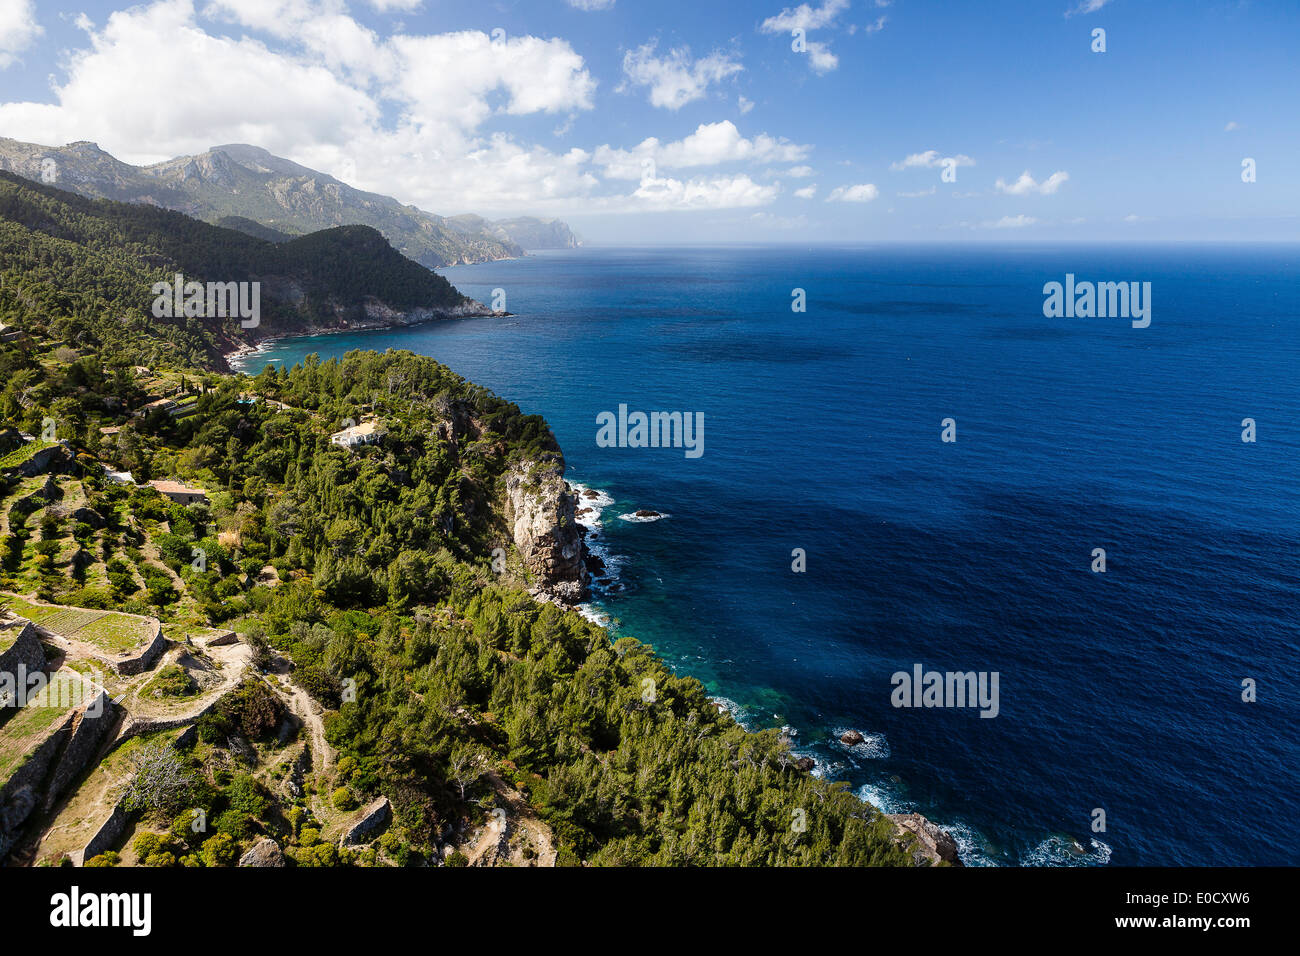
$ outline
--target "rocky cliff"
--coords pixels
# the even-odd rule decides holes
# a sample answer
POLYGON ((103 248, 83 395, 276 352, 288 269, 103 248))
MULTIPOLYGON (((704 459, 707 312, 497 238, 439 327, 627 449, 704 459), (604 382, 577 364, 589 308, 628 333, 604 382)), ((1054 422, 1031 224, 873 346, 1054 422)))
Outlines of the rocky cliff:
POLYGON ((511 468, 506 477, 506 518, 516 547, 530 576, 534 596, 570 607, 587 599, 588 574, 585 566, 582 530, 576 519, 577 496, 565 481, 563 462, 545 462, 523 461, 511 468))
POLYGON ((941 865, 962 866, 955 841, 950 834, 918 813, 886 814, 896 826, 899 836, 910 843, 914 862, 918 865, 937 866, 941 865))
POLYGON ((542 250, 576 248, 582 245, 582 241, 573 233, 567 224, 557 219, 544 219, 533 217, 518 217, 510 219, 491 221, 472 215, 462 215, 447 219, 448 224, 469 234, 486 234, 494 236, 504 242, 517 245, 526 250, 542 250))

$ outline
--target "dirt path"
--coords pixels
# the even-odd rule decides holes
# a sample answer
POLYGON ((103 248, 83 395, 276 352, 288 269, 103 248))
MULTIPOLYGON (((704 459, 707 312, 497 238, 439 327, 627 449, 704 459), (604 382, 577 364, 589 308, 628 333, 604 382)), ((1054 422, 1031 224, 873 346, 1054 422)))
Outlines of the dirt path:
POLYGON ((556 852, 549 827, 538 818, 521 793, 493 772, 486 775, 496 793, 500 806, 491 811, 485 824, 472 838, 469 845, 462 848, 471 866, 489 866, 505 863, 515 866, 554 867, 556 862, 556 852))
POLYGON ((309 732, 313 761, 313 770, 317 772, 327 771, 335 762, 335 753, 326 740, 322 716, 319 707, 302 688, 291 685, 291 691, 281 693, 291 712, 301 720, 309 732))
POLYGON ((169 720, 194 720, 215 701, 238 685, 252 657, 251 649, 242 642, 229 645, 203 648, 206 660, 197 656, 197 647, 192 648, 182 644, 169 650, 135 685, 121 703, 133 718, 162 719, 169 720), (143 690, 164 666, 178 662, 186 656, 187 670, 203 669, 220 677, 218 682, 206 687, 201 694, 191 700, 178 704, 165 699, 142 696, 143 690), (203 668, 209 661, 212 666, 203 668))

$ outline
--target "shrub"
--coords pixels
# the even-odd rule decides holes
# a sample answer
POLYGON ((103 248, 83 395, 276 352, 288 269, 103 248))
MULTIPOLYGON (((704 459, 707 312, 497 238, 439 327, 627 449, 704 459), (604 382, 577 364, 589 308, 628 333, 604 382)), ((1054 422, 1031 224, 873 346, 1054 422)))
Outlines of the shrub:
POLYGON ((193 776, 187 771, 179 754, 163 741, 147 745, 132 757, 134 773, 126 789, 123 802, 127 810, 158 811, 173 813, 183 805, 195 782, 193 776))
POLYGON ((184 669, 176 664, 170 664, 160 669, 158 673, 148 686, 148 692, 157 697, 184 697, 193 694, 197 687, 196 683, 184 669))
POLYGON ((221 867, 233 865, 238 859, 240 855, 240 847, 228 833, 220 832, 203 843, 200 855, 205 865, 212 867, 221 867))

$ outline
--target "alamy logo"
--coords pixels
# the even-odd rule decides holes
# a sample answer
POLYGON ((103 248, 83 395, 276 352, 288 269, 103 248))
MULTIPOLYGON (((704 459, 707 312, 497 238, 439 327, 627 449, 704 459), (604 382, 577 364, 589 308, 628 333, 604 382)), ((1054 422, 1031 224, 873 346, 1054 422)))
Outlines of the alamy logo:
POLYGON ((999 672, 950 672, 926 671, 918 662, 911 673, 901 671, 893 674, 890 682, 895 687, 891 695, 891 705, 896 708, 953 708, 980 707, 980 718, 995 718, 999 712, 999 672))
POLYGON ((1152 282, 1076 282, 1074 274, 1067 272, 1065 284, 1052 281, 1043 286, 1044 301, 1042 314, 1047 318, 1100 317, 1132 318, 1132 328, 1147 328, 1151 323, 1152 282))
POLYGON ((56 893, 51 898, 50 926, 58 928, 95 927, 130 927, 137 938, 150 935, 152 901, 150 893, 81 893, 78 886, 73 885, 68 893, 56 893))
POLYGON ((642 448, 646 447, 657 448, 663 447, 684 448, 686 459, 700 458, 704 451, 704 416, 702 412, 628 412, 627 404, 619 404, 617 414, 604 410, 596 416, 596 423, 599 427, 596 437, 598 447, 642 448))
POLYGON ((259 327, 260 321, 260 282, 209 282, 205 284, 195 281, 186 282, 182 274, 176 273, 173 283, 161 282, 153 284, 152 293, 155 297, 151 312, 157 318, 216 318, 237 317, 241 319, 241 327, 248 329, 259 327))
MULTIPOLYGON (((0 707, 50 707, 63 711, 86 705, 85 714, 95 719, 103 714, 105 696, 99 689, 80 680, 51 679, 44 671, 38 670, 28 673, 26 665, 20 662, 13 672, 0 672, 0 707)), ((103 686, 103 675, 93 668, 88 676, 95 684, 103 686)))

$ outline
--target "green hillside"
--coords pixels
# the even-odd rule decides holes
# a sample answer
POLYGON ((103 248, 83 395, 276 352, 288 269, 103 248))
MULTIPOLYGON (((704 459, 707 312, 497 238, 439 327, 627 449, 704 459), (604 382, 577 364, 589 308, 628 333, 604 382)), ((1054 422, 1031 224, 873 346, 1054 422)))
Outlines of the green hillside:
POLYGON ((363 318, 366 302, 373 300, 395 310, 454 309, 468 302, 443 278, 399 254, 376 231, 366 226, 340 227, 276 243, 150 206, 89 199, 0 171, 0 321, 12 327, 85 348, 108 351, 135 364, 221 367, 220 353, 238 344, 315 327, 328 327, 363 318), (257 329, 242 328, 238 319, 156 318, 152 313, 154 283, 171 282, 176 272, 195 282, 262 282, 262 317, 257 329))

